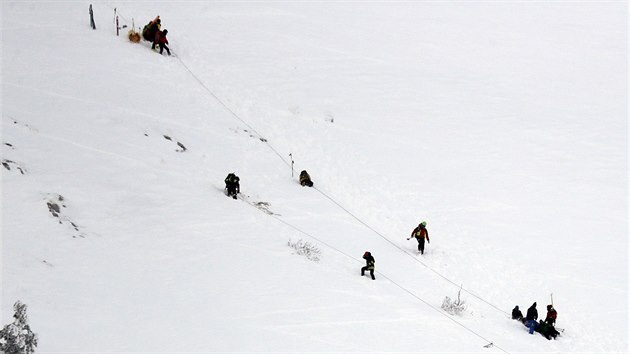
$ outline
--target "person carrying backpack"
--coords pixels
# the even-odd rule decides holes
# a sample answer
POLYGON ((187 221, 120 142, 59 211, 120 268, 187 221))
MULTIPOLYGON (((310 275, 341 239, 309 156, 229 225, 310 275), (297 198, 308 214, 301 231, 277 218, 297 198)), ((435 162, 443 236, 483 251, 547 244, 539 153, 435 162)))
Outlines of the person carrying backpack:
POLYGON ((424 242, 426 237, 427 242, 430 243, 429 235, 425 225, 427 225, 426 221, 422 221, 412 232, 410 237, 406 239, 409 240, 414 237, 417 239, 418 243, 418 250, 422 255, 424 252, 424 242))
POLYGON ((362 258, 366 260, 366 266, 361 268, 361 276, 364 276, 365 271, 369 269, 370 273, 372 280, 375 280, 374 272, 375 266, 375 260, 373 256, 372 256, 370 252, 366 251, 363 256, 362 258))
POLYGON ((156 32, 160 31, 161 25, 161 21, 158 14, 155 19, 151 20, 148 24, 143 27, 142 34, 143 39, 147 41, 153 42, 155 38, 156 32))
POLYGON ((227 196, 234 198, 232 199, 237 199, 237 194, 240 193, 240 178, 233 173, 229 173, 225 179, 225 188, 227 196))

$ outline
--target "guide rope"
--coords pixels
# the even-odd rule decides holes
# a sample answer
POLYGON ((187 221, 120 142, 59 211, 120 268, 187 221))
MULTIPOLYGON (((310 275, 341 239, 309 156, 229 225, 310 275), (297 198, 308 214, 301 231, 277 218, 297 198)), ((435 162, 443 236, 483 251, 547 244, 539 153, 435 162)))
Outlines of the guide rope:
MULTIPOLYGON (((414 260, 433 272, 446 281, 460 288, 470 295, 489 305, 493 308, 509 316, 507 312, 501 309, 468 290, 463 288, 458 284, 452 281, 429 266, 396 244, 355 215, 333 198, 319 189, 315 188, 319 193, 367 228, 401 251, 414 259, 414 260)), ((242 118, 233 110, 211 90, 205 84, 188 66, 178 55, 176 58, 189 73, 201 86, 209 94, 225 109, 236 119, 244 125, 274 152, 287 166, 292 167, 291 163, 284 158, 259 132, 242 118)), ((492 345, 503 352, 508 354, 508 352, 465 325, 444 313, 439 309, 423 299, 381 272, 375 272, 402 290, 423 303, 432 309, 486 342, 489 343, 486 347, 492 345)), ((269 214, 275 219, 289 227, 319 242, 329 248, 347 257, 356 261, 361 262, 360 260, 347 254, 335 247, 321 240, 273 214, 269 214)), ((117 11, 118 15, 125 20, 129 20, 117 11)))
MULTIPOLYGON (((345 212, 367 228, 404 253, 409 256, 415 261, 419 263, 443 279, 472 296, 474 297, 507 316, 510 316, 510 314, 474 293, 462 287, 461 284, 455 282, 443 275, 420 260, 414 255, 410 253, 373 228, 346 208, 333 198, 316 187, 313 187, 322 195, 336 205, 345 212)), ((292 164, 286 160, 268 141, 249 124, 228 106, 215 94, 204 83, 185 63, 181 58, 177 57, 179 61, 190 74, 201 86, 235 118, 249 128, 254 133, 288 166, 292 164)))
MULTIPOLYGON (((397 287, 443 316, 460 326, 487 343, 484 347, 488 347, 493 346, 505 353, 509 353, 480 334, 445 313, 438 308, 422 298, 383 273, 378 271, 375 271, 379 276, 388 280, 397 287)), ((332 245, 312 235, 289 222, 281 218, 275 214, 268 214, 281 223, 293 229, 302 234, 311 238, 344 256, 352 260, 362 263, 362 261, 346 253, 332 245)))
POLYGON ((443 279, 474 297, 510 317, 510 314, 491 303, 487 301, 478 295, 464 288, 459 284, 451 280, 426 264, 420 260, 417 256, 409 252, 395 243, 375 229, 366 223, 347 209, 334 199, 321 190, 315 187, 312 187, 315 189, 321 194, 335 204, 341 209, 356 220, 367 228, 404 253, 409 256, 415 261, 419 263, 443 279))

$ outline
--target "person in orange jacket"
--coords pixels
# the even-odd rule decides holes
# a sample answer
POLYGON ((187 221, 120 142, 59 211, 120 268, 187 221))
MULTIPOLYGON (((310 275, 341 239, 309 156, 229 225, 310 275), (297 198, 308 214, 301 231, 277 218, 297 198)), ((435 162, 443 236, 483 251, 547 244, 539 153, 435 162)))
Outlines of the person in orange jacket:
POLYGON ((142 31, 142 37, 147 41, 153 41, 157 32, 160 31, 161 25, 161 21, 158 14, 155 19, 151 20, 147 25, 145 25, 142 31))
POLYGON ((160 50, 159 53, 163 55, 163 50, 166 49, 167 53, 169 56, 171 55, 170 50, 167 45, 169 43, 167 38, 166 37, 168 30, 164 29, 164 30, 156 32, 155 38, 152 45, 152 49, 155 49, 156 45, 159 45, 160 50))
POLYGON ((426 228, 426 221, 423 221, 412 231, 411 236, 406 240, 409 240, 414 237, 417 239, 418 243, 418 250, 422 255, 424 252, 424 242, 426 237, 427 242, 430 243, 430 241, 428 231, 426 228))

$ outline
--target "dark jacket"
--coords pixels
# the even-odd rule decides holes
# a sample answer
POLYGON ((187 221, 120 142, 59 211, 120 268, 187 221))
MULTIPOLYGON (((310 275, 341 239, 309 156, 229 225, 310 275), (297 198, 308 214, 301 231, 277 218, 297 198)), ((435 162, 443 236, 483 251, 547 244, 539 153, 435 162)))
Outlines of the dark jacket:
POLYGON ((512 311, 512 319, 519 320, 521 320, 523 317, 522 313, 517 305, 512 311))
POLYGON ((526 320, 537 320, 538 318, 538 313, 536 307, 536 301, 527 311, 526 320))
POLYGON ((419 239, 422 238, 422 239, 426 238, 426 240, 430 242, 428 231, 425 227, 424 225, 420 225, 414 229, 411 234, 411 237, 414 237, 419 239))
POLYGON ((372 256, 370 252, 365 252, 365 253, 362 258, 366 260, 366 265, 367 269, 372 270, 374 269, 375 260, 373 256, 372 256))
POLYGON ((230 189, 231 188, 236 188, 236 192, 240 192, 240 185, 239 181, 240 181, 239 177, 234 174, 235 173, 231 173, 226 176, 224 183, 225 181, 226 188, 230 189))

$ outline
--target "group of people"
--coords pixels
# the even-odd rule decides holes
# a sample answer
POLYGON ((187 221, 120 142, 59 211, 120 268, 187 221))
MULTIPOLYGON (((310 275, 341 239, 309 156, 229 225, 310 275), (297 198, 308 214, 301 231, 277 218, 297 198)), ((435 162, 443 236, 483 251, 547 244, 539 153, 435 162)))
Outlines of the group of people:
POLYGON ((557 312, 551 304, 547 305, 547 314, 545 320, 538 320, 538 312, 536 308, 537 304, 535 301, 528 309, 525 318, 517 305, 512 311, 512 319, 520 321, 529 329, 529 333, 533 335, 534 331, 539 333, 549 340, 554 339, 560 334, 555 327, 557 316, 557 312))
MULTIPOLYGON (((232 199, 237 199, 237 196, 240 191, 240 178, 233 172, 228 174, 224 181, 225 182, 225 186, 226 196, 234 198, 232 199)), ((299 177, 299 183, 303 186, 313 187, 313 183, 310 176, 306 170, 302 170, 299 177)))
MULTIPOLYGON (((520 321, 528 328, 530 334, 538 332, 549 340, 554 339, 560 334, 554 327, 557 317, 557 313, 552 304, 547 305, 547 314, 545 320, 538 321, 537 303, 535 301, 532 306, 528 308, 525 318, 517 305, 512 311, 512 319, 520 321)), ((429 233, 426 227, 428 222, 422 221, 412 232, 410 236, 407 240, 416 239, 418 243, 418 252, 424 255, 425 240, 430 243, 429 233)), ((240 189, 240 178, 234 173, 229 173, 225 179, 225 188, 227 196, 236 199, 240 189)), ((361 268, 361 276, 364 276, 366 271, 368 271, 372 280, 375 280, 375 259, 369 251, 366 251, 362 258, 366 261, 366 265, 361 268)), ((300 172, 299 181, 302 186, 312 187, 313 183, 308 172, 304 170, 300 172)))
POLYGON ((167 29, 161 30, 161 20, 158 15, 146 25, 144 27, 142 31, 142 35, 143 39, 147 41, 152 42, 152 49, 157 51, 156 46, 160 47, 159 48, 159 53, 162 54, 165 49, 168 55, 172 55, 168 46, 169 42, 165 35, 169 34, 167 29))

